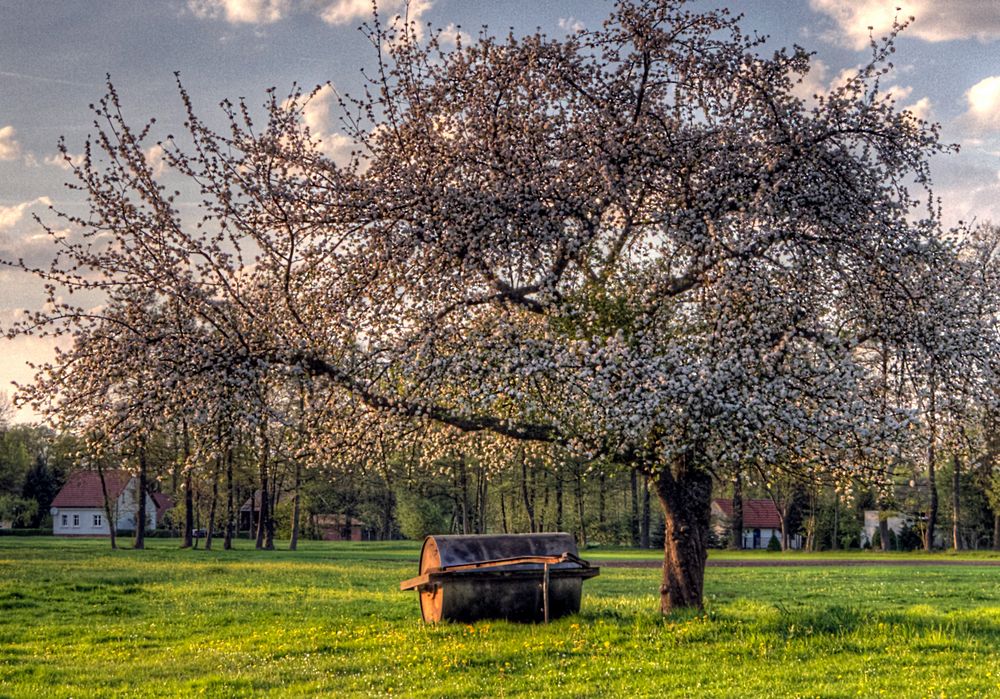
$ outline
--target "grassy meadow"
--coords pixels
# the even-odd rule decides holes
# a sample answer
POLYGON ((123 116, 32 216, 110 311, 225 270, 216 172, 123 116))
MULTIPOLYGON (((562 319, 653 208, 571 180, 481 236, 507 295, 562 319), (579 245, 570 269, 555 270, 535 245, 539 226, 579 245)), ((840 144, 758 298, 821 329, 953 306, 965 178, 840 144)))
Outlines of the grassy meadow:
MULTIPOLYGON (((417 543, 350 544, 305 542, 299 551, 254 552, 244 540, 237 551, 180 551, 176 540, 149 540, 147 551, 109 550, 106 541, 0 537, 0 697, 217 696, 436 696, 919 697, 980 697, 1000 694, 1000 568, 974 566, 747 568, 708 568, 705 614, 662 618, 656 611, 659 570, 603 567, 600 577, 585 583, 582 613, 544 626, 489 622, 427 626, 421 624, 415 594, 398 592, 398 581, 416 574, 417 543)), ((601 551, 585 554, 596 561, 651 556, 645 552, 601 551)))

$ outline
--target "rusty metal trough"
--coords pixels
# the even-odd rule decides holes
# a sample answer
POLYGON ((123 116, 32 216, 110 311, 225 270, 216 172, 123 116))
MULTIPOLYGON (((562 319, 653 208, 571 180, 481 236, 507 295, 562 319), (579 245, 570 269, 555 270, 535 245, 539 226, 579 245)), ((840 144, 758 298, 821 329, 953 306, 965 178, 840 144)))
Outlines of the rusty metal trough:
POLYGON ((418 590, 422 618, 426 623, 443 620, 468 622, 490 618, 529 622, 544 621, 579 612, 583 580, 599 575, 599 569, 578 557, 574 538, 567 532, 513 535, 455 535, 426 537, 421 552, 418 576, 402 582, 400 590, 418 590))

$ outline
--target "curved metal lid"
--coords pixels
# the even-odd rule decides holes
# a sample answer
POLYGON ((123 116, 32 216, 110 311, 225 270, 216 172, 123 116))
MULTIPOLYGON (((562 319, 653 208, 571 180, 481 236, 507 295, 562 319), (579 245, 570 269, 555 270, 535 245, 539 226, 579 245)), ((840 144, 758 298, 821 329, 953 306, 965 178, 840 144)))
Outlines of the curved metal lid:
MULTIPOLYGON (((529 556, 559 556, 565 553, 577 554, 576 542, 570 533, 557 532, 553 533, 499 535, 443 535, 426 537, 423 547, 420 562, 420 573, 432 568, 440 568, 529 556)), ((552 568, 575 568, 580 566, 572 561, 554 564, 552 568)), ((521 564, 517 566, 538 567, 542 564, 521 564)))

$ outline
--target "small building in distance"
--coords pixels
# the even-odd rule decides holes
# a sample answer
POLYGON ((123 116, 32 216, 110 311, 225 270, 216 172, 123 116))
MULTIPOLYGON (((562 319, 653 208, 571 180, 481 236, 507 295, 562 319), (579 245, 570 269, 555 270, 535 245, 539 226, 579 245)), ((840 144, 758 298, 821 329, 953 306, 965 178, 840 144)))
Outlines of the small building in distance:
POLYGON ((339 514, 317 514, 312 516, 312 523, 321 540, 328 541, 362 541, 372 540, 371 532, 362 521, 339 514))
MULTIPOLYGON (((57 536, 110 536, 99 474, 94 471, 79 471, 72 474, 52 502, 53 534, 57 536)), ((116 531, 135 531, 138 508, 138 478, 127 471, 113 470, 104 472, 104 480, 111 506, 111 515, 115 522, 116 531)), ((155 530, 160 517, 170 499, 165 496, 159 505, 150 494, 146 493, 147 530, 155 530)))
MULTIPOLYGON (((766 549, 773 535, 780 542, 781 540, 781 522, 777 506, 769 499, 743 499, 743 537, 740 548, 747 549, 766 549)), ((712 525, 721 539, 727 537, 731 533, 730 524, 733 514, 732 499, 713 499, 711 507, 712 525)), ((800 549, 802 544, 801 534, 794 534, 789 537, 790 549, 800 549)))

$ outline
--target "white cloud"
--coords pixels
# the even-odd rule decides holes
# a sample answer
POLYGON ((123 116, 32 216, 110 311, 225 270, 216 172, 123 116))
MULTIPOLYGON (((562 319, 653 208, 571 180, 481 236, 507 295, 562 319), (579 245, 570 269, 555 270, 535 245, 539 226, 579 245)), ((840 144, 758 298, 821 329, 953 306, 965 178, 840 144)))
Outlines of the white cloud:
POLYGON ((12 229, 23 219, 30 208, 36 205, 43 205, 47 206, 51 204, 51 200, 47 197, 42 196, 35 199, 10 206, 4 206, 0 205, 0 231, 4 231, 12 229))
POLYGON ((573 17, 561 17, 558 21, 558 26, 569 33, 576 33, 582 31, 586 28, 583 22, 573 17))
POLYGON ((233 24, 269 24, 281 20, 287 13, 289 9, 289 0, 188 0, 188 8, 197 17, 203 19, 222 19, 233 24))
MULTIPOLYGON (((312 13, 328 24, 339 25, 370 19, 372 14, 372 0, 188 0, 187 8, 198 19, 222 20, 232 24, 250 24, 259 25, 275 23, 296 12, 312 13)), ((422 36, 421 18, 432 6, 433 0, 377 0, 379 13, 394 20, 402 16, 416 24, 418 36, 422 36)))
POLYGON ((331 112, 337 104, 336 92, 330 84, 326 84, 317 90, 302 107, 302 121, 309 129, 311 136, 320 142, 320 150, 328 157, 340 164, 346 164, 350 159, 350 154, 354 144, 351 138, 341 133, 334 131, 334 120, 331 112))
POLYGON ((165 151, 161 145, 156 144, 145 151, 146 161, 152 169, 153 176, 158 177, 166 171, 167 164, 165 156, 165 151))
POLYGON ((74 165, 78 165, 82 162, 83 154, 67 154, 71 160, 67 161, 65 156, 61 153, 57 153, 52 155, 44 157, 43 162, 48 165, 54 166, 67 171, 71 170, 74 165))
POLYGON ((440 42, 442 46, 457 46, 460 42, 462 46, 469 46, 472 42, 472 38, 470 34, 462 30, 454 23, 450 23, 440 32, 440 42))
POLYGON ((921 120, 928 121, 931 119, 933 105, 931 101, 928 97, 923 97, 914 103, 903 107, 903 109, 909 113, 914 117, 921 120))
POLYGON ((968 110, 964 116, 976 129, 991 131, 996 130, 1000 131, 1000 76, 991 76, 980 81, 967 90, 965 94, 968 110))
POLYGON ((869 31, 877 38, 890 31, 894 18, 905 20, 911 16, 916 19, 904 35, 932 42, 974 38, 984 41, 1000 38, 1000 13, 995 0, 810 0, 811 9, 829 16, 836 22, 839 33, 836 38, 841 42, 858 50, 869 46, 869 31))
POLYGON ((10 161, 18 159, 21 153, 20 143, 15 138, 16 132, 13 126, 8 125, 0 128, 0 161, 10 161))

